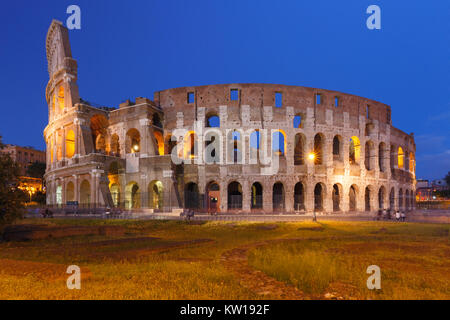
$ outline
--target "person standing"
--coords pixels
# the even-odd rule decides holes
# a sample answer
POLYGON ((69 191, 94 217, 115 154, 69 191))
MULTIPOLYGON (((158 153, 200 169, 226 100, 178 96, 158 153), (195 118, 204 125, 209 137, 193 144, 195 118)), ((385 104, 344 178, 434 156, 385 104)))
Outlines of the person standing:
POLYGON ((400 221, 400 216, 401 218, 400 213, 400 212, 398 209, 396 212, 395 218, 396 216, 396 220, 397 222, 400 221))

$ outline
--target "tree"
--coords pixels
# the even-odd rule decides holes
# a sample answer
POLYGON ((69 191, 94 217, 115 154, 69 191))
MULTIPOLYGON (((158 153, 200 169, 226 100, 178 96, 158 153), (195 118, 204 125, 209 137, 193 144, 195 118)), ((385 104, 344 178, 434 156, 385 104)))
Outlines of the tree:
POLYGON ((447 186, 450 186, 450 170, 445 177, 446 178, 444 178, 447 184, 447 186))
POLYGON ((27 170, 27 174, 29 177, 40 178, 42 179, 45 173, 46 169, 46 164, 41 162, 36 161, 28 166, 27 170))
MULTIPOLYGON (((11 223, 22 216, 23 212, 24 204, 26 197, 23 191, 18 188, 19 182, 18 178, 19 176, 19 167, 8 154, 0 154, 0 229, 6 224, 11 223)), ((0 135, 0 149, 3 148, 0 135)))

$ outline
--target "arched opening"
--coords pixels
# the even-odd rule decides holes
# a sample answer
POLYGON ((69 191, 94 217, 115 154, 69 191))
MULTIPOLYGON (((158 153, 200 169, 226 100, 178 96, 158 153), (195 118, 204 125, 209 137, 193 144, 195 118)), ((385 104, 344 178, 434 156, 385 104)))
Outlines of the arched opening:
POLYGON ((69 130, 66 135, 66 158, 70 158, 69 159, 73 157, 75 153, 75 135, 73 130, 69 130))
POLYGON ((66 195, 65 197, 66 203, 75 201, 75 190, 74 183, 72 182, 68 182, 68 184, 66 186, 66 195))
POLYGON ((273 210, 276 211, 280 211, 284 210, 285 205, 284 192, 284 187, 282 183, 280 182, 278 182, 274 184, 273 189, 273 210))
POLYGON ((220 126, 220 118, 215 114, 211 114, 207 116, 206 121, 206 127, 210 127, 212 128, 214 127, 219 128, 220 126))
POLYGON ((111 137, 110 148, 111 155, 118 157, 120 156, 120 148, 119 137, 117 134, 113 134, 111 137))
POLYGON ((56 139, 57 137, 57 146, 56 155, 57 161, 61 161, 63 157, 63 151, 62 149, 64 141, 62 141, 62 135, 60 131, 58 131, 57 134, 56 139))
POLYGON ((370 212, 372 210, 371 203, 371 199, 372 195, 369 187, 368 185, 365 189, 365 211, 370 212))
POLYGON ((88 180, 83 180, 81 184, 80 185, 80 204, 85 207, 90 205, 91 203, 91 189, 90 184, 88 180))
POLYGON ((322 165, 323 163, 323 138, 321 134, 316 134, 314 138, 314 164, 317 165, 322 165))
POLYGON ((349 190, 349 211, 356 211, 357 209, 357 187, 354 185, 352 185, 349 190))
POLYGON ((198 209, 199 207, 199 191, 198 186, 195 182, 190 182, 185 186, 185 190, 184 197, 185 208, 194 209, 198 209))
POLYGON ((303 126, 302 119, 302 115, 300 114, 298 114, 294 116, 293 121, 293 128, 302 128, 303 126))
POLYGON ((221 144, 221 134, 216 130, 212 129, 210 130, 206 130, 204 137, 205 142, 204 157, 206 164, 209 164, 220 163, 220 158, 221 152, 220 154, 221 144))
POLYGON ((235 181, 231 182, 228 186, 228 208, 229 210, 238 209, 242 209, 242 188, 241 184, 235 181))
POLYGON ((132 209, 140 208, 140 193, 138 184, 135 182, 129 182, 126 187, 125 190, 125 208, 129 210, 132 209))
POLYGON ((366 170, 373 170, 374 168, 373 160, 375 156, 374 147, 374 145, 372 141, 367 141, 365 145, 365 164, 366 170))
POLYGON ((409 190, 406 190, 405 193, 405 202, 404 207, 407 212, 409 209, 409 199, 410 201, 409 194, 409 190))
POLYGON ((106 140, 104 135, 102 134, 98 134, 96 138, 95 144, 95 148, 96 152, 100 152, 102 153, 106 151, 106 140))
POLYGON ((254 182, 251 188, 251 209, 262 209, 263 199, 263 190, 262 185, 258 182, 254 182))
POLYGON ((294 159, 294 165, 304 165, 305 163, 305 143, 306 139, 304 135, 300 133, 299 133, 295 135, 295 140, 294 159))
POLYGON ((50 154, 50 162, 53 163, 54 161, 54 150, 53 137, 50 137, 49 145, 50 151, 49 150, 50 154))
POLYGON ((65 106, 65 100, 64 87, 62 86, 60 86, 58 92, 58 103, 61 114, 64 110, 65 106))
POLYGON ((341 147, 342 149, 342 142, 341 144, 342 139, 339 135, 335 135, 333 139, 333 160, 336 161, 342 161, 342 152, 341 147))
POLYGON ((242 162, 242 136, 240 132, 236 130, 232 130, 228 135, 229 146, 229 150, 231 151, 229 155, 231 162, 235 164, 241 164, 242 162))
POLYGON ((154 113, 152 117, 152 122, 153 126, 155 126, 159 128, 163 128, 163 127, 160 117, 158 113, 154 113))
POLYGON ((394 210, 395 206, 395 192, 394 188, 392 188, 389 195, 389 208, 390 210, 394 210))
POLYGON ((107 129, 109 125, 106 117, 99 114, 97 114, 92 117, 91 116, 90 125, 95 152, 103 153, 106 152, 106 141, 107 129))
POLYGON ((305 193, 304 186, 302 182, 299 182, 295 185, 294 190, 294 210, 298 211, 305 210, 305 196, 304 198, 305 193))
POLYGON ((198 139, 196 134, 194 131, 190 131, 185 135, 183 145, 183 155, 184 159, 192 159, 196 157, 198 153, 198 139))
POLYGON ((409 157, 409 169, 411 173, 415 174, 415 157, 413 152, 410 152, 409 157))
POLYGON ((379 188, 378 197, 378 206, 381 210, 385 209, 385 205, 384 202, 386 191, 383 185, 379 188))
POLYGON ((250 139, 249 158, 249 163, 254 164, 258 163, 259 159, 259 154, 258 150, 260 149, 260 143, 261 137, 260 133, 258 129, 257 129, 250 133, 250 139))
POLYGON ((150 182, 148 186, 148 207, 154 209, 162 209, 163 207, 163 185, 161 181, 155 180, 151 182, 150 182))
POLYGON ((404 210, 404 204, 403 191, 404 190, 400 189, 398 195, 398 206, 399 210, 404 210))
POLYGON ((126 139, 125 148, 127 154, 136 153, 140 152, 141 148, 140 147, 140 140, 141 140, 139 131, 137 129, 133 128, 129 129, 126 135, 126 139))
POLYGON ((272 149, 275 153, 276 154, 280 156, 284 156, 286 151, 286 142, 285 135, 284 131, 280 130, 277 130, 272 133, 272 149))
POLYGON ((400 169, 404 169, 404 152, 401 146, 400 148, 399 146, 398 151, 398 168, 400 169))
POLYGON ((323 198, 324 189, 321 183, 317 183, 315 186, 314 191, 314 210, 317 211, 323 211, 324 207, 323 206, 323 198))
POLYGON ((56 203, 59 207, 62 206, 63 202, 62 192, 63 192, 61 184, 60 186, 59 184, 56 188, 56 203))
POLYGON ((378 161, 379 167, 380 172, 385 172, 385 161, 386 147, 385 143, 381 142, 379 145, 378 161))
POLYGON ((120 186, 116 183, 112 183, 114 184, 110 185, 110 191, 112 199, 112 201, 115 208, 119 207, 120 203, 120 186))
POLYGON ((155 146, 156 148, 155 153, 158 155, 164 155, 164 142, 163 135, 160 131, 154 130, 155 146))
POLYGON ((215 182, 213 181, 208 184, 206 188, 207 198, 207 202, 208 212, 213 213, 220 211, 220 189, 219 185, 215 182))
POLYGON ((332 202, 333 200, 333 211, 336 212, 341 211, 340 205, 341 201, 341 189, 342 189, 341 185, 337 184, 334 184, 333 187, 332 202))
POLYGON ((350 164, 358 164, 360 159, 360 149, 361 147, 359 138, 355 136, 353 136, 352 138, 351 136, 349 147, 349 160, 350 164))

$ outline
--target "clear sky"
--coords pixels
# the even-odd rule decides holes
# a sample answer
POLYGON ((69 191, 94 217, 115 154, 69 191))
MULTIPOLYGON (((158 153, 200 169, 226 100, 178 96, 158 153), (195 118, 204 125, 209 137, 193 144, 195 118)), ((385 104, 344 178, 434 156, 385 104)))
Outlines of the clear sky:
POLYGON ((177 1, 171 0, 145 1, 79 0, 2 1, 0 5, 0 92, 1 98, 0 133, 6 143, 33 146, 44 150, 43 130, 48 120, 45 90, 48 79, 45 45, 46 32, 53 18, 66 23, 66 8, 73 3, 79 5, 82 13, 81 30, 70 30, 73 57, 78 61, 80 95, 83 99, 103 105, 114 106, 127 99, 142 96, 153 98, 154 91, 175 87, 225 83, 276 83, 329 89, 359 95, 391 105, 393 124, 407 133, 414 132, 417 146, 417 178, 442 178, 450 169, 450 0, 369 0, 324 1, 203 0, 177 1), (366 7, 376 3, 381 9, 381 30, 369 30, 366 26, 366 7))

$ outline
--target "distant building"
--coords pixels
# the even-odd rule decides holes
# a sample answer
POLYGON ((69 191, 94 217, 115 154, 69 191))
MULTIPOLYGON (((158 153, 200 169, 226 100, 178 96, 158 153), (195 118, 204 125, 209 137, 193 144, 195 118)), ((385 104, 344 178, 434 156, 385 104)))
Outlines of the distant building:
POLYGON ((27 170, 30 164, 37 162, 46 163, 46 155, 45 151, 37 150, 31 147, 25 147, 14 145, 8 144, 2 149, 0 149, 0 153, 9 154, 12 159, 19 165, 20 169, 20 188, 27 192, 31 195, 38 191, 42 191, 43 187, 43 180, 40 178, 36 178, 27 176, 27 170))
POLYGON ((426 201, 433 200, 432 195, 433 197, 433 189, 430 184, 429 180, 423 179, 417 179, 416 190, 416 201, 426 201))

